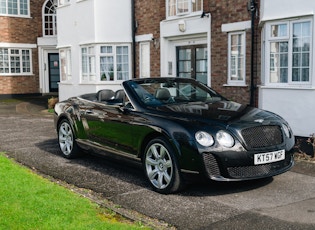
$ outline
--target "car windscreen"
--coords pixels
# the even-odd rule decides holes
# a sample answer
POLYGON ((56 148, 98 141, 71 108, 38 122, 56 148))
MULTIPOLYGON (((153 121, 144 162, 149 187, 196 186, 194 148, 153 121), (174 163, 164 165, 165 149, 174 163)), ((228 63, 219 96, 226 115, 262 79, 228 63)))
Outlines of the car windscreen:
POLYGON ((192 81, 168 80, 160 79, 162 80, 152 80, 146 81, 132 82, 132 88, 137 96, 145 105, 152 106, 156 106, 172 104, 180 103, 199 102, 205 102, 209 103, 222 100, 223 98, 213 90, 196 81, 192 81))

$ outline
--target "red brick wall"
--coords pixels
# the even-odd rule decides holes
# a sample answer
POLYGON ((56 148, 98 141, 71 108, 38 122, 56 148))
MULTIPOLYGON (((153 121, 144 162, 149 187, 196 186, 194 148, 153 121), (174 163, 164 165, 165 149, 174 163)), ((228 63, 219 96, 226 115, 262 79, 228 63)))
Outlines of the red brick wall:
MULTIPOLYGON (((158 45, 160 41, 159 39, 160 37, 160 22, 165 19, 165 0, 156 1, 140 0, 135 0, 135 9, 136 19, 138 26, 136 35, 149 34, 153 34, 154 40, 155 38, 158 45)), ((160 46, 154 46, 154 42, 152 41, 150 46, 151 74, 152 77, 156 77, 160 76, 160 46)), ((137 43, 136 50, 136 77, 140 76, 139 75, 139 47, 137 43)))
MULTIPOLYGON (((250 93, 251 79, 250 75, 251 63, 251 30, 249 29, 246 33, 246 83, 247 87, 240 87, 222 86, 227 83, 228 73, 228 34, 222 32, 221 25, 224 24, 251 20, 251 14, 247 9, 247 0, 231 0, 221 1, 217 0, 215 1, 204 1, 204 11, 212 13, 211 14, 211 70, 212 88, 224 95, 228 98, 235 101, 248 104, 250 103, 250 93)), ((260 30, 256 29, 255 33, 255 43, 254 47, 255 51, 254 69, 255 85, 259 84, 260 80, 260 30)), ((256 28, 258 27, 258 22, 259 18, 257 16, 256 21, 256 28)), ((257 95, 254 99, 257 100, 257 95)))
MULTIPOLYGON (((12 17, 0 16, 0 48, 2 43, 14 43, 33 44, 37 44, 37 37, 42 37, 42 5, 46 0, 30 0, 30 7, 31 17, 29 18, 12 17)), ((39 75, 38 56, 38 52, 37 48, 32 49, 32 61, 33 75, 29 76, 0 76, 0 94, 20 94, 39 93, 39 75)))

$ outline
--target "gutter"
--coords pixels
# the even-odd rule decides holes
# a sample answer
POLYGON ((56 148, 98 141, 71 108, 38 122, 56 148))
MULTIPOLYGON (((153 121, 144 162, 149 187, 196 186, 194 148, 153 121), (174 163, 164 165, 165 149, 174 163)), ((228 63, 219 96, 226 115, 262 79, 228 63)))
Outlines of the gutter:
POLYGON ((137 28, 136 26, 135 15, 135 0, 131 0, 131 9, 132 23, 131 27, 132 26, 132 59, 132 78, 135 78, 136 76, 136 45, 135 36, 137 28))
POLYGON ((255 52, 254 48, 255 42, 255 22, 256 10, 257 4, 256 6, 255 0, 250 0, 250 2, 248 8, 248 9, 251 13, 251 64, 250 75, 251 79, 250 92, 250 105, 253 106, 255 105, 255 93, 256 87, 254 83, 254 58, 255 52))

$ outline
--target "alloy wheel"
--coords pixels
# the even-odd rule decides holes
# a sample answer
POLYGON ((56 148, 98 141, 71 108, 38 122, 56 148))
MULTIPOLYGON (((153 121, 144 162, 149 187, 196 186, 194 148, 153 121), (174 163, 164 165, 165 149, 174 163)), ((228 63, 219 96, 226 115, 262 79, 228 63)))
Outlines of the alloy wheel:
POLYGON ((167 187, 171 182, 173 175, 173 164, 171 156, 166 147, 159 143, 153 143, 148 149, 146 153, 145 162, 145 167, 147 175, 152 185, 159 189, 163 189, 167 187))
POLYGON ((64 122, 60 125, 59 130, 59 145, 62 152, 65 156, 67 156, 71 154, 73 149, 74 143, 74 138, 73 133, 71 127, 67 122, 64 122))

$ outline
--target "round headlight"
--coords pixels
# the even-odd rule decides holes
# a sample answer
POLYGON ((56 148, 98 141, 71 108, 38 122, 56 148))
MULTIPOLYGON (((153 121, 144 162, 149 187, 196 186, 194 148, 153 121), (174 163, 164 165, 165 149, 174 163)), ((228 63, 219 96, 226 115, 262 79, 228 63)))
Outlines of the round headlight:
POLYGON ((291 136, 290 128, 285 124, 282 124, 282 127, 285 134, 289 139, 291 136))
POLYGON ((224 131, 220 131, 216 134, 216 138, 220 145, 221 145, 225 147, 229 148, 233 147, 235 142, 233 137, 228 133, 224 131))
POLYGON ((214 144, 214 140, 212 136, 208 133, 203 131, 198 131, 197 133, 196 131, 195 137, 196 141, 201 145, 207 147, 212 146, 214 144))

